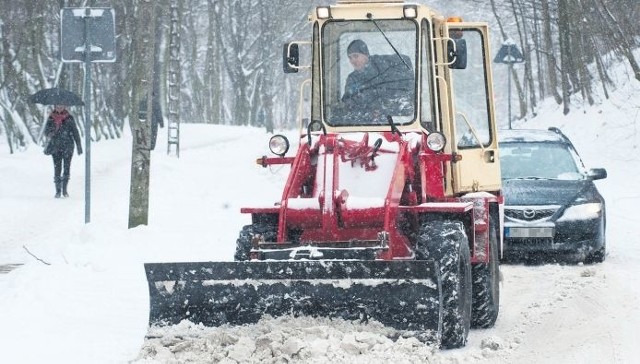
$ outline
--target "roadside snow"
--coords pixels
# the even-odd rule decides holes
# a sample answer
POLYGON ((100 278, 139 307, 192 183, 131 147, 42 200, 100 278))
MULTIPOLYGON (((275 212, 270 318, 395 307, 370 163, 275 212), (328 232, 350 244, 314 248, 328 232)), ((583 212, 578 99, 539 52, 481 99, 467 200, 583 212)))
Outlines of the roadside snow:
POLYGON ((92 151, 92 223, 84 225, 83 158, 74 157, 69 199, 53 199, 52 162, 37 147, 9 156, 3 138, 0 142, 0 262, 25 264, 0 277, 0 338, 2 363, 158 363, 209 362, 414 363, 635 363, 640 355, 637 330, 640 325, 640 194, 638 190, 640 89, 631 79, 598 107, 576 108, 566 118, 556 104, 543 103, 537 118, 519 125, 528 128, 560 127, 573 141, 588 168, 605 167, 610 177, 596 183, 606 199, 608 256, 605 264, 568 266, 552 265, 535 266, 503 265, 500 315, 494 329, 472 330, 466 348, 440 351, 411 339, 389 340, 389 329, 374 323, 365 324, 305 318, 266 318, 257 324, 238 327, 205 328, 186 323, 161 330, 148 330, 148 294, 143 262, 232 260, 237 235, 243 225, 250 223, 249 217, 239 213, 240 207, 273 205, 279 198, 288 167, 261 168, 254 164, 255 158, 267 153, 268 134, 253 128, 181 124, 181 158, 165 155, 166 133, 160 133, 159 149, 153 152, 149 225, 127 230, 131 141, 127 133, 123 139, 94 143, 92 151))

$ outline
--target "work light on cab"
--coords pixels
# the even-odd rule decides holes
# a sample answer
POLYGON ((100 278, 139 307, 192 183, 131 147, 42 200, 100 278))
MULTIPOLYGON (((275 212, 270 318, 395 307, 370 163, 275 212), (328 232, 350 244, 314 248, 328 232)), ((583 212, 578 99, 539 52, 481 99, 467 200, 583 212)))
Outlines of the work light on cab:
POLYGON ((317 17, 320 19, 327 19, 331 17, 330 7, 318 7, 317 10, 317 17))
POLYGON ((416 18, 417 16, 417 7, 414 5, 405 5, 403 9, 403 13, 405 18, 416 18))

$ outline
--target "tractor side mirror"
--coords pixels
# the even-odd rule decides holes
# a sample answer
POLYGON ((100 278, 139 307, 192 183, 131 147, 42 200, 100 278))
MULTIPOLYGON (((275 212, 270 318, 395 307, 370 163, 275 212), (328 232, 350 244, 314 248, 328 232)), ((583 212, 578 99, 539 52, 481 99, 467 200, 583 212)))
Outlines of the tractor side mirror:
POLYGON ((448 57, 449 67, 453 69, 466 69, 467 65, 467 51, 466 40, 461 38, 457 39, 452 39, 448 44, 448 51, 447 49, 448 57))
POLYGON ((298 44, 294 43, 285 43, 283 47, 283 67, 284 73, 297 73, 299 65, 299 53, 298 44))

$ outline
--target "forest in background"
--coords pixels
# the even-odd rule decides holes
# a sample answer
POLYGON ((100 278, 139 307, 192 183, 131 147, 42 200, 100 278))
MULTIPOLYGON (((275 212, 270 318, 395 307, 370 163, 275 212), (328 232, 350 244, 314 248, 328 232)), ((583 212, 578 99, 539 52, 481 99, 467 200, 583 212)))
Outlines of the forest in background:
MULTIPOLYGON (((155 0, 154 68, 162 108, 166 114, 170 67, 170 22, 175 21, 179 26, 179 57, 180 122, 263 126, 268 119, 277 127, 293 127, 298 112, 299 84, 304 78, 303 74, 285 76, 282 72, 282 45, 289 40, 310 40, 307 15, 317 4, 331 4, 335 1, 231 0, 155 0), (169 8, 173 4, 180 10, 172 15, 169 8)), ((504 41, 511 40, 523 51, 525 62, 512 68, 514 120, 534 116, 539 101, 551 97, 569 114, 573 94, 590 104, 596 103, 595 94, 606 96, 616 83, 608 74, 608 65, 617 60, 627 62, 640 83, 640 67, 632 52, 640 40, 640 2, 636 0, 427 0, 415 2, 428 4, 446 16, 461 15, 465 21, 486 21, 490 23, 494 55, 504 41)), ((92 64, 91 111, 92 141, 120 137, 132 111, 138 111, 131 97, 135 87, 133 74, 140 57, 135 51, 141 27, 146 22, 136 14, 137 4, 143 0, 99 1, 60 0, 56 1, 0 0, 0 136, 7 140, 10 152, 26 148, 29 144, 40 143, 40 132, 49 108, 28 102, 28 96, 41 89, 58 86, 83 94, 83 63, 62 63, 60 59, 60 9, 64 7, 110 7, 115 9, 117 62, 92 64)), ((493 67, 497 85, 506 76, 505 68, 493 67)), ((73 108, 79 123, 84 123, 81 108, 73 108)))

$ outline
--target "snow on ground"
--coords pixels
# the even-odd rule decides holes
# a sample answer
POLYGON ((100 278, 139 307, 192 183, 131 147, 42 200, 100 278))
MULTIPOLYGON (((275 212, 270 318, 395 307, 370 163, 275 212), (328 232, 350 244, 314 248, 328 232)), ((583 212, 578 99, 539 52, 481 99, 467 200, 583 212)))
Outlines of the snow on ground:
POLYGON ((267 153, 268 136, 262 129, 182 124, 180 159, 166 155, 166 129, 161 130, 158 150, 153 151, 149 225, 127 230, 131 147, 128 131, 123 139, 92 144, 92 183, 91 224, 84 224, 84 157, 74 157, 69 199, 53 199, 52 162, 36 147, 9 156, 5 143, 0 145, 0 264, 19 263, 23 265, 7 274, 0 274, 0 338, 2 363, 181 363, 185 362, 262 363, 306 362, 313 363, 423 363, 635 363, 640 352, 637 330, 640 325, 640 216, 636 207, 640 202, 638 171, 640 167, 638 126, 640 111, 639 86, 629 81, 600 106, 577 108, 564 118, 561 108, 551 103, 542 105, 538 118, 518 125, 529 128, 560 127, 573 140, 588 167, 606 167, 610 177, 596 183, 607 200, 607 234, 609 255, 602 265, 502 265, 501 313, 494 329, 472 330, 466 348, 442 352, 412 339, 389 340, 392 330, 379 325, 305 318, 266 318, 257 324, 240 327, 205 328, 187 323, 163 330, 148 330, 148 294, 143 262, 231 260, 240 228, 250 220, 239 212, 240 207, 273 203, 278 198, 288 167, 264 169, 253 164, 256 157, 267 153))

